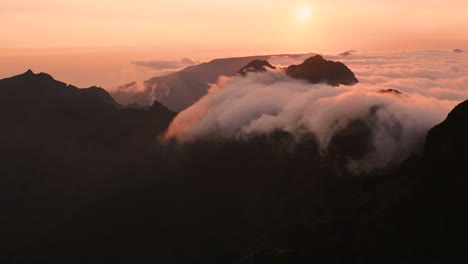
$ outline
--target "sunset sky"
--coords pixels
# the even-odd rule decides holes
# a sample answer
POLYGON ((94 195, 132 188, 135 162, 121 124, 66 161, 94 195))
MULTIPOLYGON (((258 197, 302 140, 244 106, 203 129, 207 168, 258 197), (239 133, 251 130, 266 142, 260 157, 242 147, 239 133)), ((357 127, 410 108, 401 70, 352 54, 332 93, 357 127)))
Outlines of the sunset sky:
MULTIPOLYGON (((109 78, 117 82, 110 72, 116 72, 116 65, 129 64, 132 60, 177 59, 188 57, 202 61, 217 57, 287 52, 357 50, 413 49, 439 49, 468 48, 468 1, 454 0, 366 0, 344 1, 258 0, 254 1, 240 0, 201 0, 197 1, 177 0, 41 0, 0 0, 0 59, 5 62, 0 68, 0 78, 30 68, 39 71, 51 71, 59 75, 67 73, 71 82, 82 81, 77 85, 113 85, 104 80, 107 71, 109 78), (77 78, 88 71, 104 73, 101 81, 88 75, 89 81, 77 78), (91 70, 83 66, 92 63, 99 68, 91 70), (71 76, 69 71, 79 72, 83 72, 71 76)), ((120 73, 129 71, 121 66, 120 73)))

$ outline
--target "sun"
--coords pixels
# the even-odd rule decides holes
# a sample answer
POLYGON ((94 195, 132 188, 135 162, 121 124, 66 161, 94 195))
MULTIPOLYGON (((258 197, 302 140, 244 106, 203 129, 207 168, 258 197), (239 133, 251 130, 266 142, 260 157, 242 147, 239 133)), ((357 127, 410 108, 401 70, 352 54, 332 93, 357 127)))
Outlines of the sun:
POLYGON ((297 9, 297 11, 296 15, 297 19, 303 21, 308 20, 311 16, 311 10, 309 6, 303 5, 304 6, 299 6, 297 9))

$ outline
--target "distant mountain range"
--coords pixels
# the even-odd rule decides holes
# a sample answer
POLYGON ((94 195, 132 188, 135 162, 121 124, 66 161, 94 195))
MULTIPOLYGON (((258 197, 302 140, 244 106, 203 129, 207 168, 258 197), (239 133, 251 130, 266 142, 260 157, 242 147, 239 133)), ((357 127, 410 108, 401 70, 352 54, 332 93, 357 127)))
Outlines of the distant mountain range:
POLYGON ((154 100, 158 100, 172 110, 178 112, 182 111, 206 94, 210 84, 215 83, 221 75, 228 76, 233 76, 237 74, 239 70, 254 60, 267 60, 273 56, 283 56, 297 58, 305 54, 283 54, 281 55, 269 55, 241 57, 215 59, 209 62, 187 67, 181 71, 158 77, 155 77, 145 81, 143 91, 139 93, 127 92, 126 89, 119 89, 111 94, 116 100, 125 104, 136 103, 143 105, 148 105, 154 100))
MULTIPOLYGON (((197 101, 208 92, 209 84, 216 83, 220 76, 233 76, 239 73, 243 75, 249 71, 261 71, 265 65, 271 68, 275 68, 266 61, 273 56, 280 56, 296 58, 305 56, 306 54, 285 54, 281 55, 272 55, 217 59, 194 66, 190 66, 181 71, 147 80, 144 84, 144 88, 140 92, 128 91, 128 86, 136 85, 134 83, 126 86, 122 86, 112 94, 117 101, 129 104, 137 102, 142 105, 146 105, 154 100, 158 100, 172 110, 178 112, 182 111, 197 101), (269 64, 261 64, 265 62, 269 64)), ((302 79, 306 79, 310 82, 315 83, 324 81, 332 85, 338 85, 340 84, 351 85, 358 82, 353 73, 342 64, 328 62, 320 56, 311 56, 316 59, 310 59, 306 61, 301 65, 289 67, 286 71, 291 77, 302 79)))
POLYGON ((247 57, 216 59, 209 62, 194 66, 189 66, 181 71, 158 77, 155 77, 145 81, 143 91, 139 93, 128 92, 124 89, 119 89, 112 94, 117 101, 127 103, 132 103, 136 102, 142 105, 150 104, 154 100, 158 100, 169 108, 174 111, 179 112, 191 105, 207 93, 210 83, 216 83, 220 75, 230 76, 234 75, 244 66, 253 60, 266 60, 271 56, 253 56, 247 57))

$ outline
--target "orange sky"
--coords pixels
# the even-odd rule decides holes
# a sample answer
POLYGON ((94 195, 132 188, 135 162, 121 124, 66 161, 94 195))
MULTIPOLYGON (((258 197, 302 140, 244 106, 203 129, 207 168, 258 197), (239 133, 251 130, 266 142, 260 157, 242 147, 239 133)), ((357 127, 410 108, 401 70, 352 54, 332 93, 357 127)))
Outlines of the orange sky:
MULTIPOLYGON (((459 48, 468 49, 468 1, 454 0, 339 0, 335 1, 323 0, 308 1, 300 0, 234 0, 200 0, 196 1, 168 0, 24 0, 0 0, 0 59, 3 64, 0 68, 0 78, 27 68, 61 74, 67 72, 70 83, 79 81, 78 85, 89 85, 93 84, 111 86, 111 82, 106 80, 105 73, 117 75, 117 64, 121 75, 129 70, 123 67, 133 60, 174 59, 188 57, 203 61, 215 57, 303 51, 335 51, 351 49, 364 50, 399 49, 448 49, 459 48), (88 74, 102 72, 101 80, 88 74)), ((108 76, 115 82, 116 76, 108 76)), ((119 76, 123 82, 127 79, 123 76, 119 76)))

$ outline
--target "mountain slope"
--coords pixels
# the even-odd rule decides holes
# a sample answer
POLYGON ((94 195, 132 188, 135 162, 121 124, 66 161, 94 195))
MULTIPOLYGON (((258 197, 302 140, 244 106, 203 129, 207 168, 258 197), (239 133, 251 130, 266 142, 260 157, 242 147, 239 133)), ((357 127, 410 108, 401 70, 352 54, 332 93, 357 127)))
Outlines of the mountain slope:
POLYGON ((154 139, 157 134, 163 132, 175 115, 171 110, 161 108, 156 111, 150 111, 142 109, 126 109, 116 103, 112 97, 102 88, 94 87, 83 89, 54 80, 50 75, 43 73, 35 74, 30 70, 23 74, 6 79, 0 80, 0 114, 2 118, 4 130, 0 133, 9 135, 1 137, 7 141, 16 138, 43 140, 50 138, 68 140, 68 138, 78 141, 82 140, 91 143, 102 144, 106 142, 114 146, 132 141, 147 142, 154 139), (147 134, 142 138, 141 133, 147 134))
POLYGON ((210 83, 216 83, 220 75, 229 76, 235 76, 239 70, 253 60, 266 60, 273 56, 279 56, 298 57, 304 55, 284 54, 272 55, 256 56, 240 57, 217 59, 194 66, 190 66, 181 71, 158 77, 154 77, 144 82, 144 91, 140 93, 126 92, 125 89, 119 89, 111 94, 120 102, 131 103, 136 102, 142 105, 147 105, 151 104, 153 100, 159 101, 173 111, 179 112, 185 109, 197 101, 206 94, 210 83))

